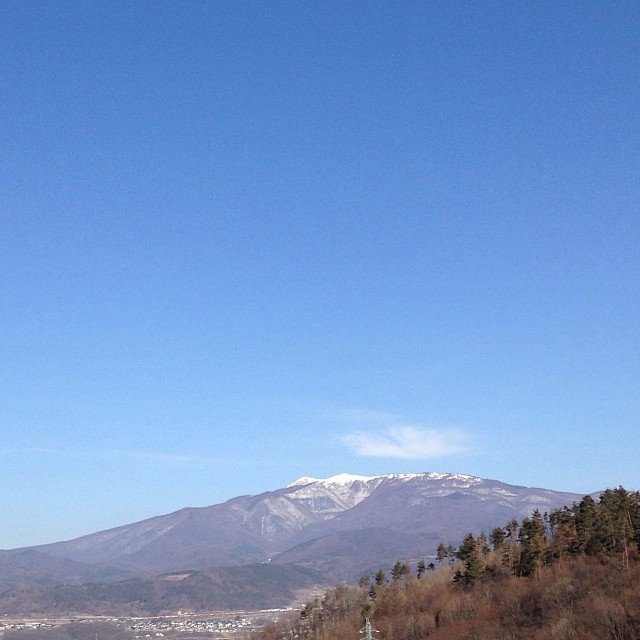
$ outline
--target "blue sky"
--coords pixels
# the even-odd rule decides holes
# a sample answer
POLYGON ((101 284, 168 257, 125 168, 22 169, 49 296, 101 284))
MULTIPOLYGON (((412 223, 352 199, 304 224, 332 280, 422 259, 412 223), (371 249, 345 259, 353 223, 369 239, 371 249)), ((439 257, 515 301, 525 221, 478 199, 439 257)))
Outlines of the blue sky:
POLYGON ((523 484, 586 492, 620 484, 638 488, 640 381, 639 4, 631 2, 396 2, 3 3, 0 27, 3 77, 0 214, 0 466, 2 472, 0 548, 67 538, 190 505, 203 505, 284 485, 302 475, 373 474, 427 470, 466 472, 523 484))

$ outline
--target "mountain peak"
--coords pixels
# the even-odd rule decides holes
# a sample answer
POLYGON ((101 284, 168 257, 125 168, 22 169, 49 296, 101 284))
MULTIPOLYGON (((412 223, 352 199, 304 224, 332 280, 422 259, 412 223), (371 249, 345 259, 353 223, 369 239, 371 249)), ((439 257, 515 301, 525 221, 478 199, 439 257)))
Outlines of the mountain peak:
POLYGON ((473 475, 454 473, 426 472, 421 473, 395 473, 372 476, 366 476, 346 473, 342 473, 323 479, 306 476, 304 476, 287 486, 292 487, 301 486, 314 483, 319 483, 325 485, 349 485, 355 482, 368 482, 374 480, 386 480, 384 479, 407 481, 419 478, 423 478, 431 480, 443 480, 468 482, 474 484, 483 480, 473 475))
POLYGON ((340 473, 321 481, 327 484, 348 484, 359 481, 366 482, 378 478, 379 476, 370 477, 366 476, 344 473, 340 473))
POLYGON ((287 488, 309 484, 322 481, 321 480, 313 477, 304 476, 287 485, 287 488))
POLYGON ((341 473, 325 479, 321 479, 305 476, 288 485, 288 487, 292 487, 301 486, 314 483, 319 483, 325 485, 349 485, 355 482, 366 482, 377 479, 383 478, 388 476, 367 476, 345 473, 341 473))

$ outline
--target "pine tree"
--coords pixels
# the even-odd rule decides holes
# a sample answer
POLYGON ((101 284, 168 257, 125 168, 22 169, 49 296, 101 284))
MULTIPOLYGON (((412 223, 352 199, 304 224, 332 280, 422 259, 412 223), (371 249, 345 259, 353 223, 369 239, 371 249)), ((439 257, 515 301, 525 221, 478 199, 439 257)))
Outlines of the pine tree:
POLYGON ((397 561, 394 565, 391 573, 392 577, 392 581, 396 582, 405 576, 409 574, 410 570, 408 564, 400 561, 397 561))
POLYGON ((518 535, 520 526, 516 519, 513 519, 508 522, 505 528, 505 536, 506 542, 503 546, 502 560, 503 566, 507 567, 510 573, 514 573, 516 567, 519 562, 519 550, 518 535))
POLYGON ((472 551, 465 561, 464 580, 465 584, 469 586, 473 586, 478 583, 486 571, 487 563, 485 557, 486 542, 480 538, 478 538, 473 545, 472 551))
POLYGON ((490 537, 491 545, 495 551, 499 551, 504 543, 506 535, 504 529, 501 527, 495 527, 491 532, 490 537))
POLYGON ((569 556, 574 556, 579 554, 579 548, 578 537, 575 524, 574 508, 566 508, 554 510, 549 516, 549 524, 552 541, 550 552, 554 558, 569 556))
POLYGON ((526 576, 532 575, 541 566, 545 563, 548 543, 544 518, 537 508, 530 518, 524 518, 519 534, 519 539, 521 547, 521 554, 519 566, 519 575, 526 576))
POLYGON ((465 562, 470 558, 474 551, 476 544, 475 538, 472 533, 468 533, 463 539, 461 543, 457 553, 457 557, 464 562, 465 562))
POLYGON ((477 539, 469 532, 464 538, 458 550, 457 555, 464 565, 464 569, 458 569, 454 575, 454 582, 468 586, 473 586, 479 581, 486 571, 487 565, 486 556, 489 550, 486 537, 481 535, 477 539))
POLYGON ((598 519, 598 507, 591 496, 585 496, 578 505, 574 505, 574 520, 577 537, 578 552, 590 555, 597 555, 603 547, 601 537, 598 533, 596 524, 598 519))

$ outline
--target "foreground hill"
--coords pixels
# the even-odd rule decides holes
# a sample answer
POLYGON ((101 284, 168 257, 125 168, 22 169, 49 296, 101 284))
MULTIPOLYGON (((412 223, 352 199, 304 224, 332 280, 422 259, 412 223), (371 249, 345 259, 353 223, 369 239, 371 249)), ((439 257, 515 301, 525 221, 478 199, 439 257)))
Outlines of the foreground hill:
POLYGON ((373 602, 362 589, 340 587, 326 593, 322 601, 311 602, 303 611, 254 635, 253 640, 351 640, 362 637, 363 609, 371 615, 374 628, 380 632, 374 636, 383 640, 640 640, 640 565, 634 560, 623 572, 619 561, 588 558, 577 558, 541 568, 535 578, 494 576, 469 589, 454 583, 454 569, 444 566, 426 579, 408 578, 380 587, 373 602))
POLYGON ((179 610, 213 610, 256 609, 276 607, 293 600, 297 590, 309 588, 319 583, 320 576, 312 570, 296 566, 259 564, 166 574, 150 579, 137 578, 109 583, 90 583, 81 585, 35 586, 24 586, 13 588, 0 596, 0 611, 4 614, 38 615, 67 614, 89 614, 126 615, 174 613, 179 610))
POLYGON ((640 493, 619 489, 604 491, 597 502, 589 495, 572 507, 552 511, 546 519, 538 510, 520 522, 513 520, 492 528, 489 535, 467 533, 456 548, 441 547, 436 564, 395 562, 389 578, 381 571, 362 580, 359 588, 342 585, 309 602, 302 610, 254 634, 253 640, 349 640, 360 637, 366 615, 384 640, 640 640, 640 493))

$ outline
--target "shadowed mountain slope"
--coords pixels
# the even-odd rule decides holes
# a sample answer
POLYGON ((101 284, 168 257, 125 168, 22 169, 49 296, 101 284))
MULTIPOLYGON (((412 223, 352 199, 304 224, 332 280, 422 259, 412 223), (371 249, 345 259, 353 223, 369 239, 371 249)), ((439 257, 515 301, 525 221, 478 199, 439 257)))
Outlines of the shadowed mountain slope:
POLYGON ((0 612, 25 615, 88 614, 128 615, 174 613, 179 610, 202 611, 267 608, 281 606, 294 598, 296 590, 310 587, 319 583, 321 577, 312 570, 294 566, 261 564, 238 567, 226 567, 180 573, 165 574, 149 579, 137 578, 110 583, 90 583, 81 585, 35 586, 25 586, 12 589, 0 596, 0 612))
POLYGON ((0 551, 0 594, 20 584, 29 584, 52 585, 62 582, 70 584, 79 584, 89 581, 100 581, 104 582, 126 578, 128 574, 126 570, 108 565, 95 564, 91 565, 64 558, 53 557, 37 551, 28 549, 16 551, 0 551))

